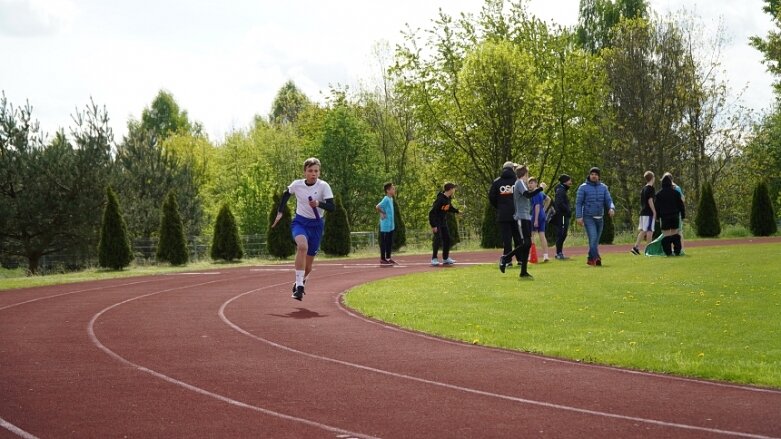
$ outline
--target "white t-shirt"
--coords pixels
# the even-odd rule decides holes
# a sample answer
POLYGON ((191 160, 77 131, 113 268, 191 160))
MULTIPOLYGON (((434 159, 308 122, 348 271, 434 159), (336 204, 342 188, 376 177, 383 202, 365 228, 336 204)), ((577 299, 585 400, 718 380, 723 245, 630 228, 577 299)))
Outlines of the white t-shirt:
MULTIPOLYGON (((311 187, 305 183, 305 179, 299 179, 293 181, 288 187, 288 192, 296 197, 296 214, 306 218, 312 219, 316 218, 314 211, 309 205, 309 197, 319 202, 323 202, 327 199, 334 197, 329 184, 322 180, 318 179, 311 187)), ((324 210, 318 207, 319 217, 323 217, 324 210)))

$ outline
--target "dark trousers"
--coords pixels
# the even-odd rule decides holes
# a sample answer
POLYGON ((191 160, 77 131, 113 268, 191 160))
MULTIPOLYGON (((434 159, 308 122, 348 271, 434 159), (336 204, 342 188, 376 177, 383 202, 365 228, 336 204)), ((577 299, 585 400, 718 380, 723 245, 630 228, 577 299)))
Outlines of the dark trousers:
POLYGON ((552 221, 552 225, 555 227, 557 239, 556 240, 556 250, 557 254, 563 254, 563 248, 564 242, 568 235, 568 231, 570 223, 571 217, 569 216, 555 215, 552 221))
POLYGON ((508 254, 503 255, 505 261, 509 261, 514 255, 517 259, 521 267, 521 274, 526 274, 527 270, 529 254, 532 243, 532 229, 531 220, 520 220, 516 222, 516 227, 519 231, 521 238, 521 243, 508 254))
POLYGON ((442 255, 443 259, 447 259, 449 257, 449 253, 451 244, 451 240, 449 230, 447 225, 441 225, 437 227, 437 233, 434 234, 433 241, 433 246, 432 259, 437 257, 439 251, 440 245, 442 249, 442 255))
POLYGON ((381 259, 391 259, 391 255, 393 242, 393 230, 388 232, 380 232, 380 243, 381 259))
POLYGON ((682 246, 681 240, 681 236, 679 234, 675 234, 675 235, 664 237, 661 242, 664 253, 668 256, 671 256, 674 251, 675 256, 680 255, 682 246))
MULTIPOLYGON (((522 238, 517 223, 514 219, 513 221, 500 221, 496 223, 498 227, 503 245, 503 255, 507 255, 511 253, 515 247, 521 246, 522 238)), ((505 262, 511 262, 511 258, 510 260, 505 260, 505 262)))

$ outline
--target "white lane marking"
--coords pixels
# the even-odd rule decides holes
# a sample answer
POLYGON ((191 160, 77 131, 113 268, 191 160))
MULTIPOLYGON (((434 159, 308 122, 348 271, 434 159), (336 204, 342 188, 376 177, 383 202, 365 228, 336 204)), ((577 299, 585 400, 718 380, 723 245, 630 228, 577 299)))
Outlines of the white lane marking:
MULTIPOLYGON (((105 313, 124 304, 140 299, 175 290, 197 287, 223 281, 222 279, 213 281, 162 290, 128 299, 105 308, 93 316, 88 325, 88 333, 93 344, 108 355, 121 363, 165 381, 203 395, 208 396, 231 405, 251 410, 279 418, 311 426, 335 433, 346 434, 357 438, 378 439, 374 437, 342 429, 306 419, 274 411, 246 403, 218 394, 179 380, 127 360, 101 343, 94 331, 95 322, 105 313)), ((279 287, 290 284, 285 282, 249 291, 250 292, 279 287)))
POLYGON ((222 273, 220 272, 180 272, 176 273, 170 273, 164 274, 167 276, 188 275, 218 275, 222 273))
POLYGON ((16 435, 25 439, 38 439, 37 437, 17 427, 4 419, 0 418, 0 426, 8 430, 12 433, 16 434, 16 435))
POLYGON ((78 293, 91 291, 105 289, 129 286, 134 285, 156 281, 153 279, 148 280, 139 281, 116 285, 103 286, 79 290, 72 291, 53 295, 49 296, 45 296, 21 302, 16 303, 2 307, 0 307, 0 311, 29 303, 65 296, 78 293))
POLYGON ((283 350, 311 358, 380 374, 477 395, 489 397, 520 403, 583 414, 648 424, 671 428, 676 428, 725 435, 759 439, 779 439, 774 437, 698 426, 618 414, 587 409, 547 402, 517 397, 485 391, 427 379, 399 373, 306 352, 281 344, 253 334, 236 325, 225 316, 225 308, 235 300, 246 295, 260 291, 260 288, 237 295, 222 304, 218 312, 221 319, 230 327, 244 335, 283 350))
MULTIPOLYGON (((378 263, 349 263, 327 262, 326 263, 318 262, 316 266, 332 266, 348 268, 351 267, 381 267, 383 268, 396 266, 396 267, 419 266, 431 266, 431 262, 401 262, 397 261, 399 265, 381 265, 378 263)), ((432 266, 432 268, 446 268, 467 265, 489 265, 489 263, 483 262, 457 262, 457 263, 450 265, 441 264, 437 266, 432 266)))

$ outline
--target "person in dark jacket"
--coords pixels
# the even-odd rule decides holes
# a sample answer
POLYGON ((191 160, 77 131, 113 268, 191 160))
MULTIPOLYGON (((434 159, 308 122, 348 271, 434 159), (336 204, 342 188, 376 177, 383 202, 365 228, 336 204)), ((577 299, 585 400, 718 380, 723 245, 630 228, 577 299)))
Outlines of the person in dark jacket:
POLYGON ((665 175, 662 179, 662 189, 655 196, 655 203, 657 214, 659 215, 663 236, 661 244, 664 252, 668 257, 674 253, 676 256, 680 255, 682 246, 679 231, 679 227, 681 220, 685 218, 685 206, 681 194, 674 189, 671 176, 665 175))
POLYGON ((503 253, 499 260, 499 267, 502 272, 508 266, 512 264, 512 260, 506 260, 504 255, 510 254, 514 248, 520 246, 521 242, 521 236, 515 219, 513 218, 515 211, 513 196, 513 190, 517 179, 514 170, 515 164, 509 161, 504 163, 502 171, 500 176, 494 180, 489 191, 488 196, 490 204, 496 209, 496 220, 503 246, 503 253))
POLYGON ((457 187, 454 183, 449 182, 444 184, 443 191, 439 192, 429 212, 429 222, 434 236, 431 266, 439 266, 438 254, 440 243, 442 248, 443 265, 451 265, 456 262, 449 257, 450 247, 451 243, 450 234, 447 223, 447 216, 448 212, 459 213, 459 210, 454 207, 451 203, 453 195, 457 187))
POLYGON ((572 178, 566 174, 562 174, 559 178, 559 183, 554 189, 554 205, 555 213, 551 220, 551 225, 555 228, 557 237, 556 244, 556 254, 555 258, 559 260, 564 260, 568 259, 563 252, 563 246, 567 236, 572 213, 568 196, 568 191, 573 183, 572 178))

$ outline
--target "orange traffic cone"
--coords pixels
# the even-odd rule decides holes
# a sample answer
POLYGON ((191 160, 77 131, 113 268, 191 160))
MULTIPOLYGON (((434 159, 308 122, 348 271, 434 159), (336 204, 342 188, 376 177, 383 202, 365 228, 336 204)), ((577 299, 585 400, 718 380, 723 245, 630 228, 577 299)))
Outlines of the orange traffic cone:
POLYGON ((536 248, 536 244, 532 243, 529 255, 529 262, 534 263, 534 264, 538 263, 538 258, 536 248))

